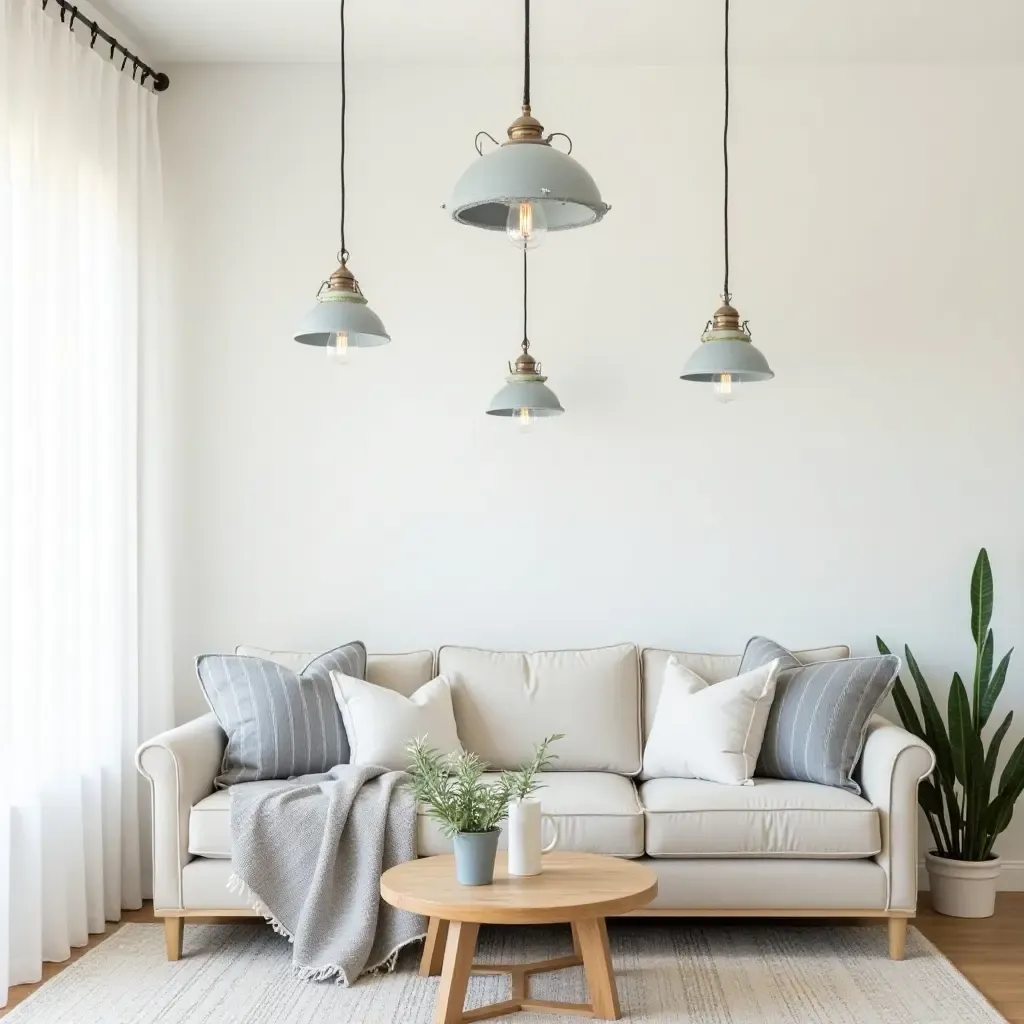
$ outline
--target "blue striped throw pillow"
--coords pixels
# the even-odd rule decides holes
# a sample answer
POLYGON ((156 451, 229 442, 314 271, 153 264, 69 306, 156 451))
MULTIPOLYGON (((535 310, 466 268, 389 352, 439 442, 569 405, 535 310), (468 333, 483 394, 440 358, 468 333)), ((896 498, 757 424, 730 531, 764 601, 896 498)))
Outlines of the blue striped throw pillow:
POLYGON ((362 642, 352 642, 316 657, 299 674, 275 662, 255 657, 232 655, 204 655, 196 659, 196 671, 206 699, 229 739, 215 786, 223 789, 236 783, 286 778, 325 771, 349 761, 349 745, 330 679, 332 669, 362 680, 365 676, 366 650, 362 642))
POLYGON ((738 674, 742 674, 779 658, 780 662, 775 697, 771 707, 756 770, 756 776, 813 782, 845 789, 860 795, 860 786, 851 778, 863 750, 868 722, 888 694, 902 663, 897 656, 889 655, 804 664, 784 647, 759 635, 748 640, 738 674))

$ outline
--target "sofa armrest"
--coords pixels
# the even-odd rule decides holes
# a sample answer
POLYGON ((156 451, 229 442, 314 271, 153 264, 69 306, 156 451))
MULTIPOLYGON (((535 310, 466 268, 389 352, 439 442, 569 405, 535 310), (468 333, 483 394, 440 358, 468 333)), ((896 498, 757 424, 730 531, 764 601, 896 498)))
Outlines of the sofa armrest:
POLYGON ((215 779, 220 772, 226 737, 215 716, 211 713, 156 736, 139 747, 136 756, 137 768, 151 783, 153 840, 153 893, 155 910, 182 909, 181 871, 191 858, 188 852, 188 831, 190 810, 195 803, 213 792, 215 779))
POLYGON ((935 766, 935 756, 926 744, 910 733, 877 714, 870 721, 860 762, 855 774, 864 795, 878 810, 880 820, 881 850, 875 859, 887 876, 887 910, 912 913, 916 911, 918 882, 918 832, 919 822, 917 792, 920 781, 929 775, 935 766))

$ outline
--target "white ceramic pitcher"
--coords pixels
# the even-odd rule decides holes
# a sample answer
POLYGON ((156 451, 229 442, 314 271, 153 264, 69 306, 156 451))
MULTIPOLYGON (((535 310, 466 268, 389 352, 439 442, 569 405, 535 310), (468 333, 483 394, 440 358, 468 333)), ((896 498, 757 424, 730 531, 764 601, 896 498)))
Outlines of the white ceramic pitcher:
POLYGON ((542 870, 542 855, 554 849, 558 841, 558 830, 556 821, 552 816, 541 812, 541 802, 537 799, 530 798, 510 802, 508 810, 508 871, 510 875, 523 876, 538 875, 542 870), (551 826, 552 838, 546 846, 542 846, 542 825, 546 822, 551 826))

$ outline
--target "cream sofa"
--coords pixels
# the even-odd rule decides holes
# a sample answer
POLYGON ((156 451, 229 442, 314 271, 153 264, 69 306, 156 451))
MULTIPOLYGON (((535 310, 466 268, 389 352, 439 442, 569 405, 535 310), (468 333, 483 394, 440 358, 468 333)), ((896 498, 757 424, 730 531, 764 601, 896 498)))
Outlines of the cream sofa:
MULTIPOLYGON (((659 876, 659 894, 642 916, 774 916, 883 917, 888 919, 891 957, 902 958, 908 918, 915 914, 917 894, 917 786, 935 764, 931 750, 903 729, 878 716, 873 719, 855 776, 863 795, 809 783, 763 779, 746 788, 694 780, 641 778, 642 745, 652 723, 666 660, 673 653, 704 678, 715 682, 735 675, 741 658, 622 646, 528 654, 450 647, 407 654, 369 656, 367 680, 409 694, 440 671, 450 679, 460 741, 497 768, 512 767, 529 757, 538 739, 562 731, 557 768, 544 776, 543 808, 557 819, 561 848, 648 860, 659 876)), ((226 888, 232 870, 228 791, 213 790, 227 739, 211 713, 151 739, 138 750, 137 764, 153 788, 154 911, 165 918, 169 959, 179 958, 185 919, 249 915, 245 902, 226 888)), ((420 855, 445 853, 450 847, 429 817, 419 816, 418 841, 420 855)), ((239 648, 301 669, 314 655, 239 648)), ((820 661, 850 655, 846 646, 797 652, 803 661, 820 661)))

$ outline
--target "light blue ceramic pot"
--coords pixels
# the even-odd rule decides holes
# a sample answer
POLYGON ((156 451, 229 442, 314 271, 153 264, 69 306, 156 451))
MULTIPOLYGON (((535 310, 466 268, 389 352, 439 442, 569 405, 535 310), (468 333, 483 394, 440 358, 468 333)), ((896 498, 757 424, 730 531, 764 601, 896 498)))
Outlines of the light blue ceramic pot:
POLYGON ((495 829, 489 832, 479 833, 457 833, 453 840, 457 879, 460 884, 470 886, 492 885, 497 848, 501 830, 495 829))

